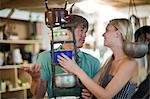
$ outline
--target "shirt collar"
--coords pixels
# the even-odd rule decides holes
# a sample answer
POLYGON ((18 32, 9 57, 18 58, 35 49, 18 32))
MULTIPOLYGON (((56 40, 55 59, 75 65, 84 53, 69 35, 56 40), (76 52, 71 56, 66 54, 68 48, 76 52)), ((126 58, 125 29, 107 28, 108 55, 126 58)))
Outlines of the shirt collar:
POLYGON ((80 49, 79 49, 77 53, 77 56, 80 58, 82 55, 83 54, 80 49))

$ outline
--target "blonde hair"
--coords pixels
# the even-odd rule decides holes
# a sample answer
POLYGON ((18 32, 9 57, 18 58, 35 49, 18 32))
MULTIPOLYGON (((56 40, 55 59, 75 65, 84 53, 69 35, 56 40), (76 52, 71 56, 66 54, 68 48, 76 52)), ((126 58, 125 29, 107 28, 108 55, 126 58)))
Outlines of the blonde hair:
MULTIPOLYGON (((113 25, 114 27, 122 33, 123 41, 127 41, 131 42, 133 39, 133 31, 131 22, 127 19, 123 18, 119 19, 114 19, 109 22, 109 24, 113 25)), ((103 79, 110 71, 111 70, 112 62, 114 59, 114 58, 112 55, 105 63, 101 69, 100 71, 100 75, 99 80, 98 80, 100 85, 102 85, 103 79)))
POLYGON ((101 85, 102 87, 103 79, 107 74, 108 73, 110 72, 111 67, 113 59, 112 55, 111 57, 107 59, 107 61, 102 65, 104 66, 100 69, 100 73, 98 81, 99 85, 101 85))
POLYGON ((122 33, 123 39, 123 40, 131 42, 133 39, 133 31, 131 22, 127 19, 123 18, 119 19, 115 19, 111 20, 109 24, 113 25, 114 27, 122 33))

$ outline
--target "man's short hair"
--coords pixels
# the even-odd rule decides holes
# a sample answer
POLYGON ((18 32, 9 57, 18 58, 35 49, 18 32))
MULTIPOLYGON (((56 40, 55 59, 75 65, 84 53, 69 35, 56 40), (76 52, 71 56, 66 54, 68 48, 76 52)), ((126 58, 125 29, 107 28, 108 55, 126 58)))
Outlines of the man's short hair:
POLYGON ((86 27, 88 31, 88 23, 87 19, 84 18, 84 17, 77 15, 69 15, 69 17, 67 17, 67 23, 72 24, 74 24, 75 28, 79 25, 83 25, 84 27, 85 29, 86 27))
POLYGON ((144 37, 142 41, 146 41, 147 38, 149 42, 148 43, 148 48, 149 50, 148 53, 150 53, 150 41, 149 40, 150 40, 149 36, 146 36, 146 34, 150 35, 150 26, 144 26, 139 28, 139 29, 136 30, 136 32, 135 32, 135 41, 138 41, 139 37, 141 37, 142 35, 144 35, 144 37), (146 36, 146 37, 145 36, 146 36))
POLYGON ((142 26, 144 27, 140 27, 140 28, 136 30, 135 35, 135 41, 137 41, 139 37, 143 34, 147 34, 145 33, 150 34, 150 26, 142 26))

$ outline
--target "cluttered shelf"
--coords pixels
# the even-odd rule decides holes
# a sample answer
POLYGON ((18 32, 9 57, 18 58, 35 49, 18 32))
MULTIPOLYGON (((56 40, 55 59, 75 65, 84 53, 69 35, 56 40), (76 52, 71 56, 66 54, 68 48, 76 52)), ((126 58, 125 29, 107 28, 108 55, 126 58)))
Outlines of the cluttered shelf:
POLYGON ((19 20, 15 20, 7 18, 0 18, 1 19, 0 30, 0 99, 17 99, 27 99, 32 97, 32 94, 30 97, 30 87, 32 78, 31 78, 30 74, 29 74, 21 69, 19 69, 23 66, 27 67, 29 66, 36 61, 36 58, 39 52, 41 44, 41 40, 40 37, 42 37, 42 31, 38 28, 41 28, 42 24, 41 22, 34 22, 19 20), (15 65, 18 64, 20 65, 15 65))
POLYGON ((28 90, 30 93, 31 79, 30 75, 26 72, 22 71, 22 69, 19 69, 23 66, 27 67, 32 65, 30 64, 21 64, 19 65, 8 65, 0 66, 0 79, 1 77, 0 82, 1 86, 0 89, 0 99, 1 99, 5 98, 4 99, 9 97, 10 98, 16 98, 17 96, 17 99, 27 99, 28 95, 27 92, 28 94, 28 90), (25 98, 22 98, 23 97, 25 98))

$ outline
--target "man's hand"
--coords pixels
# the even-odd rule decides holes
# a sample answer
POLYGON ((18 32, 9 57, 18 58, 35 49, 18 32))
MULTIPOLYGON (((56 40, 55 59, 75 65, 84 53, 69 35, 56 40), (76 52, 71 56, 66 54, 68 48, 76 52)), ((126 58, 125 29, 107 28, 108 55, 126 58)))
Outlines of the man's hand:
POLYGON ((23 67, 19 68, 27 72, 31 75, 33 81, 34 80, 35 81, 40 79, 41 73, 41 65, 37 64, 33 64, 32 66, 28 67, 23 67))
POLYGON ((81 96, 83 99, 92 99, 92 94, 86 89, 82 89, 81 96))
POLYGON ((29 67, 23 67, 19 68, 22 69, 22 70, 27 72, 31 75, 32 79, 31 87, 31 91, 33 95, 33 99, 43 99, 44 96, 46 92, 47 86, 47 81, 43 81, 40 79, 41 77, 40 78, 41 74, 41 65, 37 64, 35 64, 29 67))

